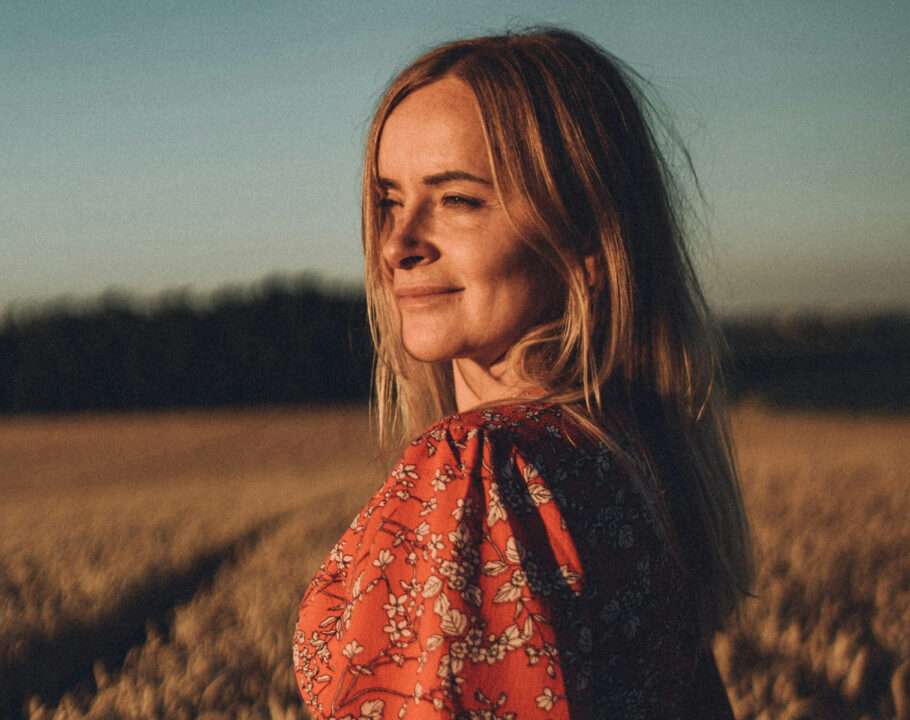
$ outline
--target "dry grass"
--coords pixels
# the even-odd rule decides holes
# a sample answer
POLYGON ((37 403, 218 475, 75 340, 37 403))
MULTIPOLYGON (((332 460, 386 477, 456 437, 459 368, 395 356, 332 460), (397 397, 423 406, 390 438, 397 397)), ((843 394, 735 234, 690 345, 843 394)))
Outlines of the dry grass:
MULTIPOLYGON (((297 603, 315 568, 381 477, 363 408, 18 419, 0 420, 0 713, 36 718, 303 718, 290 669, 290 639, 297 603)), ((760 557, 758 597, 747 604, 740 623, 719 636, 714 647, 738 717, 909 718, 910 667, 910 494, 906 489, 906 468, 910 466, 910 419, 787 414, 743 406, 734 417, 746 492, 760 557)))
POLYGON ((760 566, 757 597, 746 604, 741 623, 717 638, 715 649, 739 718, 871 718, 910 717, 910 497, 907 486, 910 457, 910 418, 880 418, 770 413, 754 407, 741 407, 735 417, 735 433, 760 566))
POLYGON ((221 716, 296 717, 300 710, 289 668, 289 642, 294 608, 318 563, 358 509, 379 474, 371 464, 375 454, 363 408, 322 411, 170 414, 42 420, 8 420, 0 424, 0 522, 4 528, 0 542, 0 697, 14 702, 38 692, 48 708, 29 698, 28 714, 37 717, 195 717, 210 710, 221 716))

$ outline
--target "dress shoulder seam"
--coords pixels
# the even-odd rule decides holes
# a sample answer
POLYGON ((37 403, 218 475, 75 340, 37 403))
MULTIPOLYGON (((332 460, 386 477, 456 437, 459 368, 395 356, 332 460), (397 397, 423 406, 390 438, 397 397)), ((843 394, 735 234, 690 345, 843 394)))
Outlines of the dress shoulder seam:
POLYGON ((496 434, 512 431, 531 416, 535 418, 543 414, 561 417, 562 413, 557 405, 543 402, 534 402, 475 409, 450 414, 431 425, 410 443, 416 445, 443 432, 455 439, 461 439, 473 431, 496 434))

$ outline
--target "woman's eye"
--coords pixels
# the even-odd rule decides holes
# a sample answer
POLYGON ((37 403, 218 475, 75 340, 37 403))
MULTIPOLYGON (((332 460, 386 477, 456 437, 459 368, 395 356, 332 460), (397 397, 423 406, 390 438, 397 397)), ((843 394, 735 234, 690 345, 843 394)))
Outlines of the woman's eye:
POLYGON ((448 195, 443 198, 443 204, 454 207, 478 208, 482 205, 481 201, 474 198, 458 195, 448 195))
POLYGON ((388 209, 400 203, 395 200, 388 197, 384 197, 379 200, 379 207, 382 209, 388 209))

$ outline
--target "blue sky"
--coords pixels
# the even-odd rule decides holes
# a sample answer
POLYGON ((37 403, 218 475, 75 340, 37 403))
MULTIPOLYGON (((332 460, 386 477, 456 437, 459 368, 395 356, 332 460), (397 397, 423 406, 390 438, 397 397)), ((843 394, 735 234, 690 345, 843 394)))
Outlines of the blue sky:
POLYGON ((230 283, 249 284, 271 273, 312 272, 353 285, 362 277, 358 214, 362 140, 372 109, 391 76, 420 52, 443 40, 551 22, 585 33, 640 71, 660 91, 692 153, 707 199, 695 252, 709 296, 725 312, 789 308, 856 309, 910 307, 910 4, 901 1, 679 2, 344 2, 93 2, 0 2, 0 306, 62 295, 86 298, 113 286, 147 295, 182 286, 202 292, 230 283))

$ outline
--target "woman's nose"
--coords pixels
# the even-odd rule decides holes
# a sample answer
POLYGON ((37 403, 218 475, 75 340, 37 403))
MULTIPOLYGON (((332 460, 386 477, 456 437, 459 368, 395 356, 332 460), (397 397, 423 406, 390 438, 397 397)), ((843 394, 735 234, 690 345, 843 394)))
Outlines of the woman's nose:
POLYGON ((383 258, 390 269, 407 269, 431 262, 439 256, 434 243, 430 239, 430 220, 427 216, 427 211, 419 207, 408 210, 400 208, 390 220, 392 224, 383 242, 382 252, 383 258))

